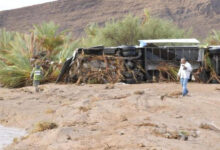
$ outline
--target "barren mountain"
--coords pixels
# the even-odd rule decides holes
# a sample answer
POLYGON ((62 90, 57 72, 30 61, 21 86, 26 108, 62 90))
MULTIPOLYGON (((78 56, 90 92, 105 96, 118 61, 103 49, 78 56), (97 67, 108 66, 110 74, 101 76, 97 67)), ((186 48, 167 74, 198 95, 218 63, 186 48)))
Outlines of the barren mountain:
POLYGON ((151 15, 154 16, 164 18, 171 20, 182 28, 188 29, 193 28, 193 35, 198 38, 203 38, 213 29, 220 29, 220 0, 153 0, 155 1, 147 0, 80 0, 59 0, 59 1, 42 4, 24 8, 0 12, 0 28, 4 27, 10 30, 23 31, 28 31, 32 26, 32 24, 39 24, 45 21, 53 21, 60 24, 62 29, 68 29, 74 32, 76 37, 82 35, 84 27, 92 22, 96 22, 102 25, 106 21, 113 17, 119 19, 129 13, 140 16, 143 15, 143 9, 146 8, 150 11, 151 15))

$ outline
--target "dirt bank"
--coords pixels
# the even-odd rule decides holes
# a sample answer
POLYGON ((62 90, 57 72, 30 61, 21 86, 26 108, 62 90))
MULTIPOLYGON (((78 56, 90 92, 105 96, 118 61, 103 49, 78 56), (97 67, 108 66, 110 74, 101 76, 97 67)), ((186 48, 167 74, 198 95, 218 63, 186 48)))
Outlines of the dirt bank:
POLYGON ((10 127, 10 126, 22 128, 26 129, 30 135, 20 140, 15 140, 13 144, 5 149, 8 150, 89 150, 110 150, 119 149, 132 150, 136 149, 153 150, 219 150, 220 146, 220 133, 218 129, 220 126, 220 89, 220 85, 207 85, 190 83, 189 86, 191 97, 179 98, 177 92, 181 90, 179 84, 173 83, 158 83, 156 84, 150 84, 128 85, 124 84, 108 85, 85 85, 81 86, 71 85, 60 85, 50 84, 42 86, 43 91, 39 94, 33 93, 34 89, 30 87, 19 89, 0 89, 0 124, 10 127), (59 125, 55 129, 32 133, 37 123, 46 121, 59 125), (201 126, 201 123, 210 124, 218 128, 217 129, 201 126))

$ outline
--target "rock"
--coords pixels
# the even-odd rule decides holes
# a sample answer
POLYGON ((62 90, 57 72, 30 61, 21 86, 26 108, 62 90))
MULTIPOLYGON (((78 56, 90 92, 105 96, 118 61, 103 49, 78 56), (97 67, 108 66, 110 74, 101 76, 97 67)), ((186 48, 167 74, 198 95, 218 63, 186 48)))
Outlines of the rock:
POLYGON ((184 117, 180 115, 179 115, 175 117, 175 118, 179 119, 184 117))
POLYGON ((71 127, 63 127, 65 128, 58 129, 56 135, 57 133, 57 141, 60 142, 68 141, 72 140, 76 137, 79 137, 74 134, 76 134, 75 130, 71 127))
POLYGON ((121 117, 120 115, 120 121, 122 121, 123 122, 128 120, 126 116, 122 115, 121 117))
POLYGON ((124 135, 124 132, 122 131, 121 130, 119 134, 121 135, 124 135))
POLYGON ((91 108, 87 106, 88 107, 80 106, 79 108, 80 112, 89 112, 87 111, 91 110, 91 108))
POLYGON ((142 143, 141 143, 137 145, 140 147, 147 147, 142 143))
POLYGON ((86 84, 85 83, 81 83, 80 86, 85 86, 86 84))
POLYGON ((114 89, 114 84, 107 84, 105 88, 106 89, 114 89))
POLYGON ((199 131, 195 130, 191 133, 191 135, 194 139, 195 138, 199 137, 199 131))
POLYGON ((33 94, 33 92, 28 89, 21 89, 21 91, 22 91, 29 94, 33 94))
POLYGON ((127 94, 123 94, 125 95, 120 95, 112 97, 114 99, 121 99, 126 98, 131 95, 127 94))
POLYGON ((71 137, 69 136, 67 136, 67 140, 71 140, 71 137))
POLYGON ((133 93, 136 95, 142 95, 146 92, 142 91, 138 91, 140 90, 136 91, 133 93))
POLYGON ((167 129, 165 128, 158 128, 160 127, 156 128, 153 130, 153 134, 157 135, 155 136, 160 136, 165 137, 163 136, 167 133, 167 129))
POLYGON ((45 89, 41 87, 39 88, 40 92, 43 92, 44 90, 45 89))
POLYGON ((160 95, 160 99, 163 101, 166 95, 162 95, 161 97, 160 95))
POLYGON ((119 83, 115 83, 115 85, 128 85, 126 83, 122 82, 117 82, 119 83))
POLYGON ((21 105, 23 103, 21 102, 17 102, 18 105, 21 105))
POLYGON ((216 88, 214 89, 220 91, 220 88, 216 88))
POLYGON ((138 127, 142 126, 146 126, 153 127, 157 127, 159 126, 153 123, 147 122, 145 123, 141 123, 136 126, 140 126, 138 127))
POLYGON ((59 90, 59 93, 64 93, 64 91, 63 90, 59 90))

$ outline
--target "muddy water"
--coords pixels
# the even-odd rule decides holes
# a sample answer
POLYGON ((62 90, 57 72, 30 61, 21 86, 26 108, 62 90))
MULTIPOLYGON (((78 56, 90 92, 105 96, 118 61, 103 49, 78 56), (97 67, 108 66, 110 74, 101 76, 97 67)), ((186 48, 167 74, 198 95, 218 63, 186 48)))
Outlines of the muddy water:
POLYGON ((0 125, 0 150, 3 150, 3 148, 12 143, 14 138, 18 138, 25 135, 26 133, 26 131, 21 129, 11 128, 4 127, 0 125))

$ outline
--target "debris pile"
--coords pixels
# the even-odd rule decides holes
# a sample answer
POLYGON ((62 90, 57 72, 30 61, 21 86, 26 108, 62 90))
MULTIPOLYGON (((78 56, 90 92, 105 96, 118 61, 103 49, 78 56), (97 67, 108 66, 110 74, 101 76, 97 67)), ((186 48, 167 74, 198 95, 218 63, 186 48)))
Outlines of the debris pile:
POLYGON ((195 138, 196 138, 200 135, 198 135, 198 131, 194 129, 178 129, 172 130, 174 129, 169 129, 166 127, 155 127, 152 132, 154 135, 170 139, 184 140, 185 141, 189 140, 190 137, 195 138))
POLYGON ((124 78, 123 73, 125 69, 124 66, 124 61, 118 57, 108 56, 103 55, 103 56, 82 55, 81 55, 77 58, 77 59, 72 66, 68 76, 68 82, 75 82, 78 84, 82 83, 95 84, 114 83, 122 81, 124 78))
POLYGON ((161 63, 157 68, 159 72, 159 80, 162 81, 177 81, 177 79, 178 67, 176 66, 164 63, 161 63))

